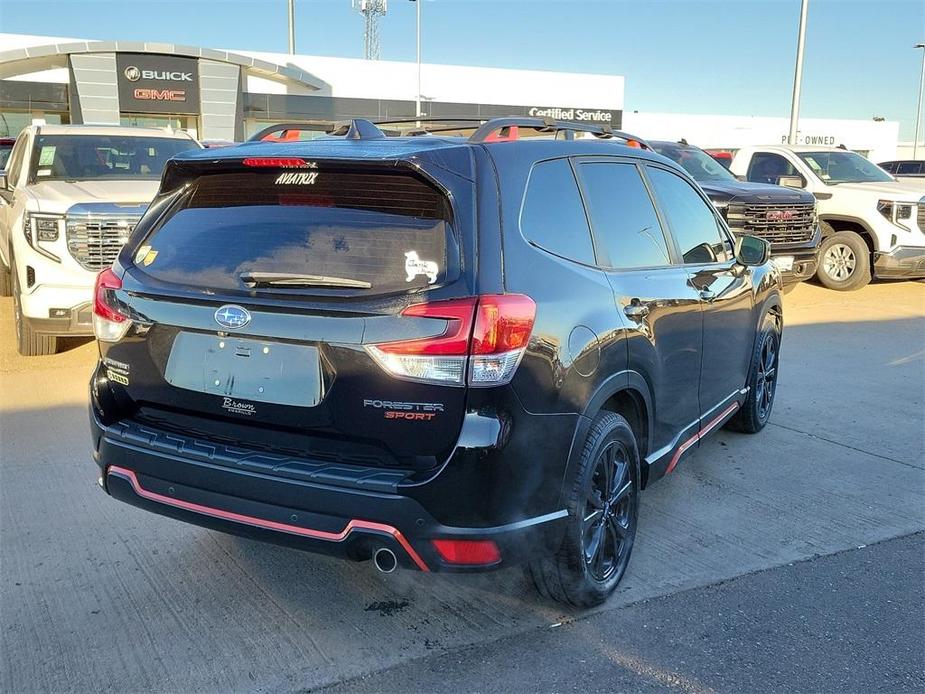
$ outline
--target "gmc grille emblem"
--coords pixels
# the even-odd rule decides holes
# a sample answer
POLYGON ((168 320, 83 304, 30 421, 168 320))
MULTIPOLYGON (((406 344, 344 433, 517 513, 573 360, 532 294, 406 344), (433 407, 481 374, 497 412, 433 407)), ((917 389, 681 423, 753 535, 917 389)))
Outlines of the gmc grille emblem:
POLYGON ((794 212, 787 210, 771 210, 766 213, 766 220, 769 222, 779 222, 792 221, 795 217, 794 212))

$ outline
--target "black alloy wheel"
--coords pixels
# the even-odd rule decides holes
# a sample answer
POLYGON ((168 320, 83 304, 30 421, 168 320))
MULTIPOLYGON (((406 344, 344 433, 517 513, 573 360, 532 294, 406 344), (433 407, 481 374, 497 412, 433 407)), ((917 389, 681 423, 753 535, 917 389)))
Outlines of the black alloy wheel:
POLYGON ((585 503, 583 516, 582 548, 589 575, 599 582, 605 582, 617 573, 622 573, 629 558, 633 534, 631 525, 635 522, 634 506, 636 498, 630 473, 629 455, 620 441, 612 441, 599 453, 585 503))

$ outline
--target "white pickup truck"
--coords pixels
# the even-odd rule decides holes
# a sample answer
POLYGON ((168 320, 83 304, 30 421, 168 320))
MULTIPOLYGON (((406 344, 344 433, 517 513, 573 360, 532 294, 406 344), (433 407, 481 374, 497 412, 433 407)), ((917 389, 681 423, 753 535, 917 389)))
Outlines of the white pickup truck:
POLYGON ((0 174, 0 296, 13 295, 18 350, 26 356, 55 353, 59 335, 92 335, 92 297, 95 275, 112 263, 136 223, 156 193, 164 164, 173 154, 201 146, 186 133, 149 128, 66 125, 62 126, 33 125, 23 130, 17 138, 5 171, 0 174))
POLYGON ((802 188, 814 194, 823 237, 820 246, 817 278, 824 286, 839 290, 854 290, 866 285, 873 276, 880 278, 925 278, 925 199, 920 188, 899 181, 882 169, 856 153, 839 148, 775 145, 744 147, 736 151, 729 168, 732 172, 743 180, 802 188))

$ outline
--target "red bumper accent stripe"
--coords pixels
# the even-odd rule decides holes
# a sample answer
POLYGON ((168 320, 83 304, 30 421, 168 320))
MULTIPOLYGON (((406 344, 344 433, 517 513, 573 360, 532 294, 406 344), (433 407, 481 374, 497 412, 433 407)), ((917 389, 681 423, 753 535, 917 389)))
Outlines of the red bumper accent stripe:
POLYGON ((665 474, 670 474, 679 462, 681 455, 698 441, 705 436, 729 415, 739 407, 739 402, 734 402, 715 418, 693 436, 678 447, 673 456, 669 464, 665 474))
POLYGON ((170 506, 220 519, 266 529, 332 542, 342 542, 355 530, 363 530, 386 533, 391 536, 398 542, 421 571, 428 572, 429 568, 407 540, 398 529, 390 525, 355 519, 350 520, 342 531, 337 533, 301 527, 245 515, 197 504, 166 496, 144 489, 132 470, 116 466, 110 466, 107 470, 107 474, 114 474, 127 480, 132 486, 135 493, 143 498, 170 506))

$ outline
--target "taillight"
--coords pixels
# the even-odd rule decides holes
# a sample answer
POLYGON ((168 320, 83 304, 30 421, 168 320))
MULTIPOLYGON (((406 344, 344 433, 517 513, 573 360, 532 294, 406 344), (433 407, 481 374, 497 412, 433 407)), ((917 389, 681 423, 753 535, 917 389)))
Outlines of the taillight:
POLYGON ((442 334, 432 337, 370 345, 366 349, 384 369, 394 376, 409 380, 448 385, 495 386, 510 382, 528 343, 535 317, 535 303, 526 295, 487 295, 412 305, 401 312, 403 316, 445 320, 447 324, 442 334))
POLYGON ((96 280, 94 295, 93 324, 96 338, 102 341, 113 342, 120 340, 125 334, 131 325, 129 317, 121 311, 114 292, 122 287, 121 279, 109 268, 99 273, 96 280))
POLYGON ((500 550, 495 542, 490 540, 468 540, 446 539, 435 539, 431 541, 438 553, 445 562, 458 565, 489 565, 498 563, 501 559, 500 550))

